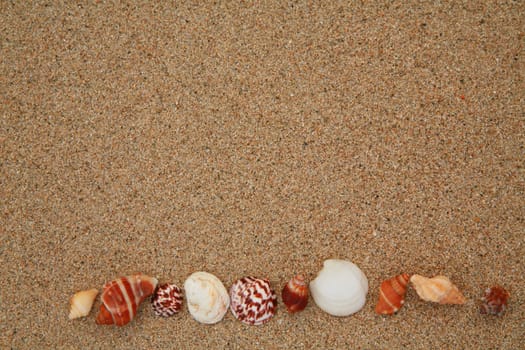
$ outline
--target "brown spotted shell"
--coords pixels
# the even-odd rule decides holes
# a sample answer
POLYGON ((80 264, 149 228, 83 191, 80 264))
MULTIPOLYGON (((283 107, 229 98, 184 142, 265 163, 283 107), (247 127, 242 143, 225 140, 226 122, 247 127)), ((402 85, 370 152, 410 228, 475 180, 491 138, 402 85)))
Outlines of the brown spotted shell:
POLYGON ((480 306, 480 313, 493 315, 500 316, 505 312, 507 305, 508 298, 510 297, 510 293, 501 286, 497 285, 487 289, 486 288, 485 295, 482 299, 482 303, 480 306))
POLYGON ((308 287, 303 276, 301 275, 296 275, 285 285, 282 291, 282 299, 289 313, 293 313, 304 310, 307 305, 308 301, 309 294, 308 287))
POLYGON ((171 316, 180 311, 182 305, 183 295, 182 291, 179 287, 174 284, 166 283, 158 286, 151 299, 152 306, 154 313, 158 316, 167 317, 171 316))
POLYGON ((230 308, 234 316, 243 323, 253 325, 259 325, 268 322, 275 314, 277 306, 277 297, 268 280, 247 276, 235 281, 230 290, 230 308))

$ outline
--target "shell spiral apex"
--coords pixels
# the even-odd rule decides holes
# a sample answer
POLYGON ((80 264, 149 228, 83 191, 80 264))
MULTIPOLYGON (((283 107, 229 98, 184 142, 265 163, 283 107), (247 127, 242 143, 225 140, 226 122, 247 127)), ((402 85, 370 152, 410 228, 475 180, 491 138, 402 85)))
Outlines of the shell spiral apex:
POLYGON ((255 325, 260 325, 266 323, 273 317, 276 312, 277 304, 277 297, 268 280, 247 276, 234 282, 230 290, 231 303, 230 308, 232 313, 237 319, 246 324, 255 325))
POLYGON ((347 316, 357 312, 365 305, 368 288, 368 280, 358 266, 349 261, 336 259, 329 259, 324 262, 323 267, 314 280, 310 282, 310 291, 315 302, 323 311, 335 316, 347 316))
POLYGON ((213 324, 222 320, 227 311, 230 302, 228 293, 222 282, 215 275, 201 271, 191 274, 185 281, 184 286, 187 302, 189 312, 196 321, 206 324, 213 324))

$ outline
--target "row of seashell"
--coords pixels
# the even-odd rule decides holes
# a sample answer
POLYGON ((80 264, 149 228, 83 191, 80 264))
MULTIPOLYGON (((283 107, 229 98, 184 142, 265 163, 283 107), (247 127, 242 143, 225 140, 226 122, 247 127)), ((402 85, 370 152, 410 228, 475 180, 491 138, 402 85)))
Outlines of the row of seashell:
POLYGON ((415 289, 420 298, 426 301, 434 302, 442 304, 464 304, 466 299, 456 286, 445 276, 436 276, 432 278, 428 278, 415 274, 411 276, 406 273, 393 277, 383 282, 380 287, 379 299, 375 311, 379 314, 390 315, 397 312, 403 305, 405 301, 405 296, 407 289, 408 282, 411 281, 415 289))
MULTIPOLYGON (((235 282, 228 293, 220 280, 215 276, 209 273, 201 271, 194 273, 187 278, 184 285, 189 312, 196 321, 206 324, 214 324, 223 319, 229 307, 235 317, 244 323, 256 325, 265 323, 271 319, 276 312, 277 304, 277 297, 268 280, 249 276, 240 279, 235 282)), ((123 326, 133 320, 137 313, 138 306, 147 298, 151 296, 151 305, 156 315, 166 317, 174 315, 181 310, 183 295, 182 290, 174 284, 167 283, 158 285, 158 280, 152 277, 140 274, 120 277, 104 285, 101 297, 102 304, 96 319, 97 324, 105 325, 114 324, 118 326, 123 326)), ((70 319, 88 316, 98 292, 97 288, 76 293, 70 300, 70 319)), ((283 288, 283 294, 287 300, 285 304, 290 306, 291 312, 298 311, 306 306, 308 295, 298 301, 298 295, 307 291, 306 283, 303 290, 299 291, 302 277, 298 276, 283 288)))
MULTIPOLYGON (((206 324, 213 324, 222 320, 229 308, 235 318, 246 324, 259 325, 267 322, 276 314, 277 304, 277 297, 268 280, 251 276, 244 277, 235 281, 228 292, 221 281, 215 275, 201 271, 190 275, 183 284, 189 312, 196 321, 206 324)), ((365 305, 368 288, 367 278, 357 265, 345 260, 331 259, 325 261, 323 267, 315 279, 310 282, 309 288, 302 274, 295 276, 282 288, 281 297, 289 313, 293 313, 303 310, 307 305, 310 291, 315 302, 323 311, 335 316, 347 316, 357 312, 365 305)), ((158 285, 158 280, 152 277, 140 274, 117 278, 104 285, 101 297, 102 304, 96 319, 97 324, 114 324, 120 326, 127 324, 136 316, 139 305, 147 298, 151 296, 151 305, 156 315, 166 317, 172 316, 181 310, 183 301, 183 290, 171 282, 158 285)), ((445 276, 439 276, 428 278, 415 274, 411 276, 405 273, 384 281, 380 286, 379 299, 375 309, 376 313, 384 315, 393 315, 403 306, 409 280, 421 299, 442 304, 464 304, 466 299, 456 286, 445 276)), ((480 309, 480 313, 502 315, 506 308, 509 294, 503 287, 496 286, 486 290, 480 309)), ((88 316, 98 292, 96 288, 76 293, 71 300, 69 319, 88 316)))
MULTIPOLYGON (((391 315, 397 312, 404 305, 408 282, 411 282, 418 295, 422 300, 444 304, 455 304, 460 305, 465 303, 466 299, 459 289, 445 276, 436 276, 432 278, 428 278, 415 274, 411 276, 405 273, 393 277, 383 282, 380 287, 379 299, 375 309, 376 313, 386 315, 391 315)), ((500 316, 505 312, 510 294, 502 287, 497 285, 485 290, 485 295, 481 298, 480 313, 500 316)))

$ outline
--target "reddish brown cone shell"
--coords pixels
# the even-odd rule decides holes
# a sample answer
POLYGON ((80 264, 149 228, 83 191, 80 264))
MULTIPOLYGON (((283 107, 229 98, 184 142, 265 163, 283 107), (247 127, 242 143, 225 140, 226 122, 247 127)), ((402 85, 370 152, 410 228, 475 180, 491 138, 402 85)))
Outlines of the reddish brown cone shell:
POLYGON ((293 313, 304 310, 307 305, 309 296, 308 287, 302 275, 297 275, 290 280, 284 287, 282 291, 282 299, 289 313, 293 313))
POLYGON ((96 324, 108 325, 113 324, 122 326, 130 322, 134 317, 141 302, 152 294, 156 287, 157 283, 157 279, 147 276, 138 274, 119 278, 110 282, 105 285, 101 298, 102 302, 99 313, 96 319, 96 324))
POLYGON ((379 299, 375 309, 376 314, 390 315, 398 311, 403 305, 408 283, 410 276, 405 273, 396 276, 391 278, 383 282, 380 287, 379 299))

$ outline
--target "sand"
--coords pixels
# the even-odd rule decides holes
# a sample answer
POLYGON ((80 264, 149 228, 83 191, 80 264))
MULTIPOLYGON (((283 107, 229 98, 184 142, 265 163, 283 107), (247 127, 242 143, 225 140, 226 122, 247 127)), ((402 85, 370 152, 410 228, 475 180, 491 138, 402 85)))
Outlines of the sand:
POLYGON ((20 1, 0 4, 0 191, 0 261, 3 276, 0 291, 0 349, 238 349, 257 348, 280 349, 437 349, 517 349, 525 345, 524 243, 525 223, 525 101, 525 2, 394 2, 383 4, 281 2, 138 5, 116 5, 100 1, 78 5, 20 1), (156 317, 146 302, 135 320, 123 328, 95 325, 96 309, 87 318, 68 321, 68 300, 75 291, 97 287, 119 276, 141 272, 182 286, 188 275, 200 270, 216 274, 228 288, 239 277, 251 275, 268 278, 277 292, 297 272, 312 280, 327 258, 349 259, 366 273, 370 287, 365 307, 353 316, 338 319, 323 312, 312 301, 304 312, 289 316, 281 303, 273 320, 262 326, 246 326, 229 314, 214 326, 198 324, 186 309, 168 320, 156 317), (410 288, 403 308, 392 318, 374 314, 380 281, 402 272, 448 276, 469 299, 463 306, 446 306, 423 302, 410 288), (501 318, 479 315, 477 304, 485 288, 494 284, 502 284, 512 293, 508 311, 501 318))

